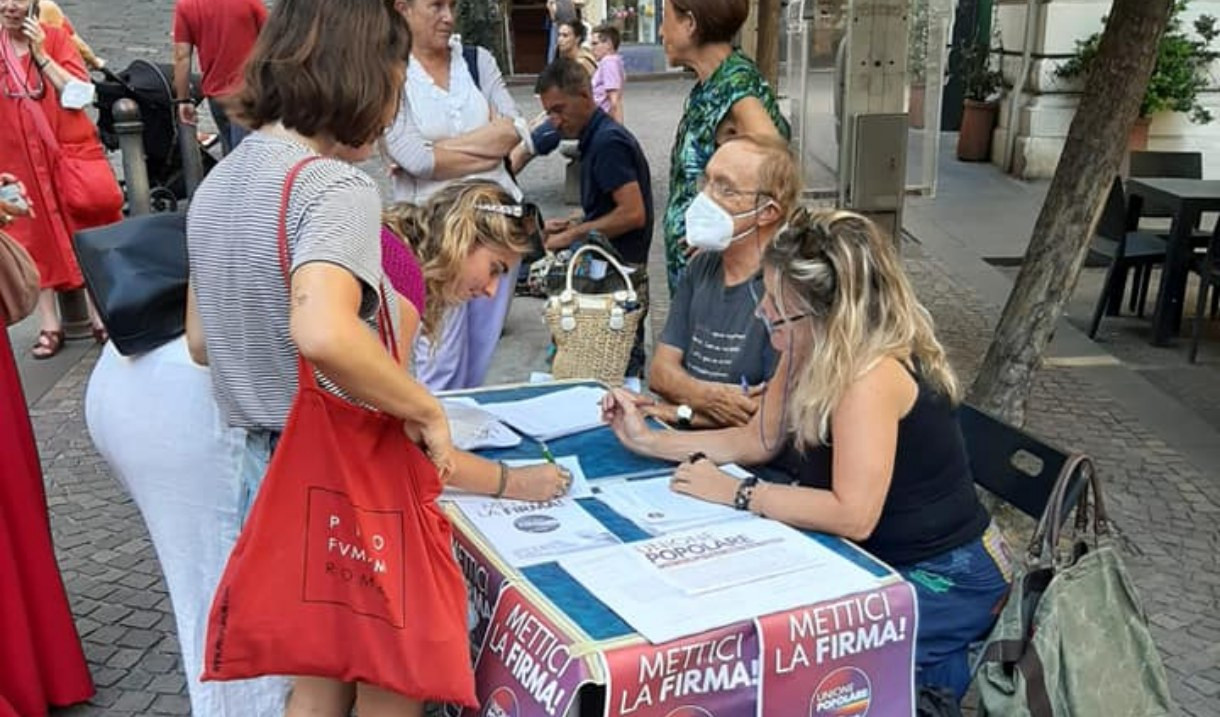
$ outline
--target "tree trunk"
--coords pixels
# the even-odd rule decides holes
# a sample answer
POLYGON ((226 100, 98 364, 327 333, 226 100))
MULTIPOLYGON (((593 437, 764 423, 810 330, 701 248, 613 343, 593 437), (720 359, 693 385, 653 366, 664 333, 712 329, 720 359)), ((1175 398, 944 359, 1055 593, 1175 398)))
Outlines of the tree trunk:
POLYGON ((757 0, 757 47, 755 60, 761 72, 771 85, 778 90, 779 51, 780 31, 780 0, 757 0))
POLYGON ((1006 305, 969 398, 976 405, 1016 425, 1022 425, 1031 383, 1066 301, 1074 290, 1103 201, 1118 171, 1155 62, 1158 43, 1167 23, 1174 0, 1114 0, 1080 103, 1070 128, 1065 146, 1037 221, 1018 277, 1006 305))

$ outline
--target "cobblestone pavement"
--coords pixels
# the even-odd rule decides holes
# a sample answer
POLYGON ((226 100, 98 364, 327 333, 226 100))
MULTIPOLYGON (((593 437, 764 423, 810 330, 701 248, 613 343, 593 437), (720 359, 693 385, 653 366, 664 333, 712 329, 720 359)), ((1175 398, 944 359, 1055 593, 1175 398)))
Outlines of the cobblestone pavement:
MULTIPOLYGON (((1029 415, 1029 428, 1060 445, 1092 453, 1102 471, 1113 516, 1144 553, 1126 558, 1146 606, 1182 712, 1196 716, 1220 714, 1220 572, 1218 568, 1220 491, 1214 470, 1202 473, 1089 381, 1088 369, 1051 367, 1041 371, 1034 385, 1029 415)), ((99 694, 88 704, 57 711, 56 715, 189 714, 169 601, 154 553, 136 509, 93 450, 84 427, 82 393, 97 352, 92 351, 31 409, 47 480, 53 532, 63 574, 99 694)), ((905 260, 922 299, 927 303, 964 381, 970 380, 981 358, 1000 307, 988 304, 917 244, 904 244, 905 260)), ((81 32, 118 68, 136 56, 168 57, 171 0, 66 0, 62 3, 81 32)), ((638 134, 652 165, 657 199, 666 196, 669 144, 688 81, 631 85, 627 98, 628 123, 638 134)), ((550 159, 529 168, 521 180, 552 214, 560 209, 561 163, 550 159)), ((653 327, 661 325, 667 305, 654 296, 653 327)), ((514 321, 537 321, 523 306, 514 307, 514 321)), ((513 92, 530 112, 536 108, 526 89, 513 92)), ((660 252, 654 250, 652 266, 660 278, 660 252)), ((529 334, 510 327, 506 341, 529 334)))

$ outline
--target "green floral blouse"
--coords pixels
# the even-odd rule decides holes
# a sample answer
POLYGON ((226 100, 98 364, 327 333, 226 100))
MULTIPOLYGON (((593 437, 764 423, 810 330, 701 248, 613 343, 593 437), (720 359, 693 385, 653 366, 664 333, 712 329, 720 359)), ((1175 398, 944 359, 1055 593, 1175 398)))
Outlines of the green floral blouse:
POLYGON ((716 148, 715 142, 716 130, 735 103, 746 97, 757 97, 763 104, 781 135, 790 139, 789 123, 779 110, 774 91, 751 59, 737 49, 705 81, 696 84, 687 100, 683 116, 678 126, 671 156, 669 199, 664 218, 666 256, 671 292, 674 288, 675 279, 686 264, 684 249, 678 242, 685 236, 685 211, 696 196, 698 180, 716 148))

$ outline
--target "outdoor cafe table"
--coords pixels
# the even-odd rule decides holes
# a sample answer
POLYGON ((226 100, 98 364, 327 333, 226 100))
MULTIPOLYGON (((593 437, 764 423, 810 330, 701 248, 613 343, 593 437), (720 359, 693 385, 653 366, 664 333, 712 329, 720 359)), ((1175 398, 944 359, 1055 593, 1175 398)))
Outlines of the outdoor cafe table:
MULTIPOLYGON (((520 569, 511 567, 454 505, 442 502, 454 525, 454 551, 469 588, 472 650, 480 708, 463 710, 460 717, 769 717, 910 716, 914 714, 914 640, 916 623, 914 591, 896 572, 846 541, 819 533, 805 533, 840 558, 864 569, 875 579, 871 587, 784 612, 761 616, 660 645, 650 644, 553 561, 520 569)), ((630 454, 606 427, 547 442, 554 456, 577 455, 590 484, 669 472, 671 464, 630 454)), ((482 403, 530 398, 583 382, 558 382, 477 389, 458 393, 482 403)), ((595 498, 581 498, 579 504, 625 543, 652 537, 595 498)), ((480 452, 490 459, 540 458, 541 446, 526 437, 516 448, 480 452)))
POLYGON ((1166 262, 1156 302, 1151 343, 1158 346, 1166 346, 1180 331, 1190 263, 1194 250, 1193 235, 1201 213, 1220 211, 1220 180, 1210 180, 1175 178, 1131 178, 1127 180, 1128 193, 1141 196, 1147 204, 1152 202, 1170 207, 1173 213, 1172 229, 1168 238, 1166 262))

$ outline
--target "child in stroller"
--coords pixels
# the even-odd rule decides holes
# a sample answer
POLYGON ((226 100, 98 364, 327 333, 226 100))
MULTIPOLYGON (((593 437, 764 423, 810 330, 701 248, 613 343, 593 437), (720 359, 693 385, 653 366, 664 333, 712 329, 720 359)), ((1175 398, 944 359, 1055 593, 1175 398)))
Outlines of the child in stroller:
MULTIPOLYGON (((95 71, 103 77, 96 83, 98 116, 97 125, 102 142, 111 151, 119 149, 119 137, 115 130, 114 103, 125 98, 134 100, 138 105, 143 126, 144 149, 154 211, 176 211, 179 200, 186 199, 187 191, 179 143, 179 127, 170 77, 173 69, 167 64, 160 65, 138 58, 125 69, 116 73, 103 66, 95 71)), ((214 136, 199 144, 205 175, 218 161, 209 150, 218 142, 214 136)), ((197 104, 203 100, 197 77, 191 77, 191 97, 197 104)))

